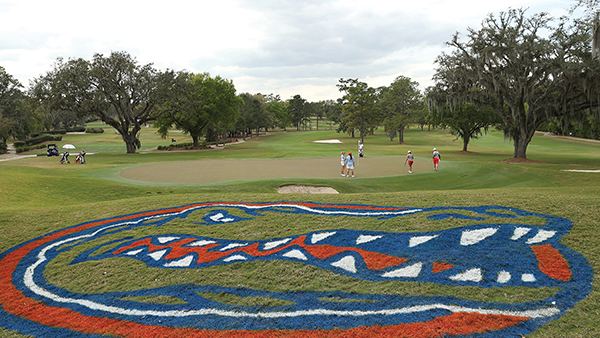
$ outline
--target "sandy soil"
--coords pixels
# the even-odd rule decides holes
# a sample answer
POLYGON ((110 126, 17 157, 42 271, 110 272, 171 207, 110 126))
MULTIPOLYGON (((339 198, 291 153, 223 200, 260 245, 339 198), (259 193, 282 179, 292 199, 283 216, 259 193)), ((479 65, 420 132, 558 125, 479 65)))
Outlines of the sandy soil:
POLYGON ((286 185, 282 186, 277 189, 278 193, 286 194, 289 193, 294 193, 315 194, 339 194, 339 192, 331 187, 318 186, 304 185, 300 185, 292 184, 290 185, 286 185))

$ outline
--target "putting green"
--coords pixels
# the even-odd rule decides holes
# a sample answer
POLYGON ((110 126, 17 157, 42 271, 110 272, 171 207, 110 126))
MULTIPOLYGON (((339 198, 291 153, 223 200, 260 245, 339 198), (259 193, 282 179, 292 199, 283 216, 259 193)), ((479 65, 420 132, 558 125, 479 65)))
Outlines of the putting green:
MULTIPOLYGON (((188 184, 216 183, 237 180, 250 180, 280 178, 341 178, 339 158, 297 158, 295 159, 265 159, 227 160, 210 160, 145 164, 124 169, 119 173, 122 177, 131 180, 146 182, 188 184)), ((360 159, 355 166, 355 174, 357 178, 366 178, 392 176, 404 174, 408 174, 408 165, 404 168, 404 157, 380 156, 378 157, 365 157, 360 159)), ((421 158, 416 158, 413 167, 413 173, 416 174, 433 170, 431 159, 421 158)), ((442 162, 439 168, 443 168, 442 162)))

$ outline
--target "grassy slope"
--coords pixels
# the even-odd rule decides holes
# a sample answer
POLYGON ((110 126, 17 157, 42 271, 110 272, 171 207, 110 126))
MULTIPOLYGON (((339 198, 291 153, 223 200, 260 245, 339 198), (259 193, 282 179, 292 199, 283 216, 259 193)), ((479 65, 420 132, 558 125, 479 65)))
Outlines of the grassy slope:
MULTIPOLYGON (((88 152, 99 152, 89 156, 87 165, 58 165, 57 158, 40 157, 0 163, 0 211, 1 251, 54 230, 86 221, 147 210, 209 200, 260 201, 292 200, 423 207, 436 206, 469 206, 494 204, 565 217, 574 221, 572 232, 561 241, 586 256, 596 272, 600 267, 600 247, 597 225, 599 218, 600 174, 562 172, 563 168, 600 169, 600 144, 536 136, 528 150, 528 157, 544 164, 508 164, 499 161, 511 157, 512 145, 504 141, 500 133, 492 133, 472 143, 469 148, 474 154, 460 153, 461 143, 442 131, 422 132, 413 129, 406 132, 407 144, 399 145, 380 135, 367 137, 365 149, 367 156, 375 155, 404 156, 408 148, 421 160, 428 161, 433 145, 440 150, 443 157, 440 171, 413 175, 402 175, 387 178, 326 181, 322 180, 268 180, 199 186, 125 185, 114 178, 120 168, 141 163, 208 158, 268 158, 337 156, 340 150, 356 150, 356 140, 329 131, 277 134, 216 150, 125 155, 118 137, 109 134, 91 135, 65 135, 63 143, 80 145, 84 138, 88 152), (337 196, 276 195, 274 188, 285 183, 329 184, 343 193, 337 196), (341 138, 343 145, 315 145, 311 140, 341 138)), ((599 284, 595 281, 593 293, 562 318, 536 331, 533 337, 579 337, 600 335, 597 323, 600 318, 599 284)), ((166 142, 146 129, 142 139, 144 150, 166 142)), ((346 283, 343 279, 325 275, 316 283, 346 283)), ((458 290, 454 295, 464 297, 474 291, 458 290)), ((522 299, 517 289, 510 297, 522 299)), ((483 294, 482 298, 495 299, 493 294, 483 294)), ((0 336, 8 336, 9 332, 0 330, 0 336)), ((353 290, 360 293, 361 285, 356 285, 353 290)), ((292 284, 304 281, 277 281, 292 284)), ((141 287, 154 287, 150 282, 141 287)), ((278 232, 277 223, 271 231, 278 232)), ((406 292, 416 292, 407 287, 406 292)), ((278 267, 263 267, 270 270, 278 267)))

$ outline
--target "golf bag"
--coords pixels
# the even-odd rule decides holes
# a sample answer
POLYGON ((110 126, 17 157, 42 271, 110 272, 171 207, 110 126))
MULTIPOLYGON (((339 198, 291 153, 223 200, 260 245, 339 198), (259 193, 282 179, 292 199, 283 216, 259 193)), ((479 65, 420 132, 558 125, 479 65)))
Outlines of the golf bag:
POLYGON ((60 164, 62 164, 66 162, 66 163, 70 163, 69 159, 68 161, 69 153, 65 151, 62 156, 60 162, 60 164))
POLYGON ((85 152, 83 151, 79 153, 76 158, 75 163, 85 164, 85 152))

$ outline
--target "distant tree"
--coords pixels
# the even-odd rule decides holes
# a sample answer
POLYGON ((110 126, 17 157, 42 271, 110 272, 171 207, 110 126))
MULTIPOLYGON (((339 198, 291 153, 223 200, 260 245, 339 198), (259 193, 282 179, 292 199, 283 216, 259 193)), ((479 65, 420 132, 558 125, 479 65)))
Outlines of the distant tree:
POLYGON ((261 120, 260 116, 264 113, 262 111, 264 108, 261 102, 257 97, 252 95, 248 93, 241 93, 240 96, 244 104, 240 108, 240 113, 236 125, 236 129, 243 133, 243 138, 245 139, 248 132, 252 139, 252 130, 257 130, 257 134, 261 124, 261 120))
POLYGON ((90 61, 79 58, 66 61, 59 57, 53 69, 45 75, 34 80, 31 91, 39 101, 47 105, 48 109, 71 111, 81 116, 93 115, 118 131, 126 145, 127 153, 134 153, 140 147, 139 132, 145 123, 156 120, 165 111, 166 103, 174 98, 180 83, 185 83, 185 78, 182 74, 169 70, 163 72, 156 69, 151 64, 141 65, 126 52, 113 52, 107 57, 96 53, 90 61), (115 114, 110 114, 111 107, 115 114))
POLYGON ((398 76, 390 86, 383 90, 380 89, 380 99, 379 103, 384 117, 384 122, 385 130, 392 139, 397 130, 400 145, 404 142, 404 130, 415 118, 418 113, 423 110, 424 103, 423 96, 418 88, 419 84, 407 77, 402 76, 398 76))
POLYGON ((447 107, 440 112, 439 117, 440 124, 442 128, 449 128, 451 134, 463 140, 463 146, 462 151, 468 151, 468 144, 471 139, 476 139, 488 131, 489 127, 500 124, 502 122, 499 116, 495 113, 491 107, 478 108, 473 104, 465 103, 452 109, 447 107))
POLYGON ((286 131, 286 128, 292 124, 292 119, 286 102, 282 101, 279 95, 270 94, 265 97, 266 99, 267 105, 266 109, 273 118, 273 125, 286 131))
POLYGON ((170 109, 157 120, 158 131, 161 136, 165 137, 173 125, 189 134, 192 138, 194 146, 199 147, 199 138, 205 135, 209 126, 216 132, 235 122, 239 113, 239 109, 243 102, 236 94, 235 86, 231 80, 224 79, 219 76, 213 78, 207 73, 200 74, 187 74, 187 84, 171 104, 170 109))
POLYGON ((303 121, 304 129, 308 129, 312 128, 312 117, 316 117, 317 119, 317 130, 318 128, 318 122, 319 108, 319 104, 316 102, 306 102, 305 106, 304 107, 304 113, 305 117, 303 121))
POLYGON ((23 137, 27 135, 28 131, 24 124, 24 122, 20 113, 22 104, 25 97, 22 91, 22 85, 12 75, 8 74, 4 68, 0 66, 0 139, 4 144, 11 135, 16 137, 21 136, 23 137))
POLYGON ((313 108, 314 117, 316 118, 316 128, 318 131, 319 127, 319 121, 323 119, 325 115, 325 111, 326 107, 323 105, 323 101, 319 101, 317 102, 312 102, 313 108))
POLYGON ((259 114, 255 116, 257 127, 258 128, 257 133, 261 129, 268 131, 269 128, 273 128, 275 124, 275 118, 268 108, 269 102, 269 97, 259 93, 252 95, 260 102, 261 106, 259 114))
POLYGON ((379 123, 379 109, 376 104, 377 97, 375 89, 362 82, 357 79, 347 79, 341 78, 337 86, 340 92, 344 93, 343 97, 338 100, 342 107, 342 110, 345 115, 342 120, 347 132, 354 137, 354 131, 359 130, 361 142, 364 142, 364 137, 366 132, 376 127, 379 123))
POLYGON ((319 101, 320 109, 322 111, 323 117, 331 122, 340 123, 340 117, 341 107, 337 101, 329 99, 331 100, 325 100, 319 101))
POLYGON ((292 123, 299 131, 301 127, 309 117, 307 113, 307 101, 298 94, 292 97, 292 98, 288 100, 288 108, 290 115, 292 119, 292 123))

